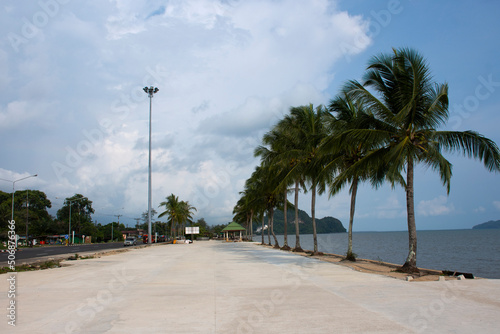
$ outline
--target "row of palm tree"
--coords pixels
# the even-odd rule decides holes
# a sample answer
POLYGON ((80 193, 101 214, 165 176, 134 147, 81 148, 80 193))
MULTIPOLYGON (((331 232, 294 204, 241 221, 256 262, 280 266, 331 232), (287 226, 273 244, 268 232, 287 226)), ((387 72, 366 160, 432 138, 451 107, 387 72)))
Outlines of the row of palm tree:
MULTIPOLYGON (((254 216, 263 218, 265 211, 269 218, 269 229, 275 240, 275 247, 279 247, 272 228, 272 214, 275 207, 287 210, 287 195, 290 188, 295 192, 294 206, 295 210, 296 240, 294 250, 301 251, 298 218, 298 194, 300 189, 311 192, 311 212, 313 228, 314 253, 318 253, 315 219, 315 194, 326 192, 332 197, 348 185, 351 198, 348 239, 347 260, 354 260, 352 237, 356 198, 359 182, 370 182, 375 188, 388 181, 393 188, 399 185, 405 189, 406 194, 409 253, 401 270, 410 273, 419 272, 416 264, 417 252, 417 241, 414 202, 414 169, 418 163, 438 172, 449 194, 452 165, 441 153, 446 152, 458 152, 470 157, 481 160, 489 171, 500 171, 500 151, 494 142, 473 131, 440 131, 436 129, 445 125, 449 115, 448 106, 448 85, 433 82, 428 65, 423 57, 413 49, 402 48, 371 58, 361 83, 354 80, 347 82, 327 107, 310 105, 290 108, 290 113, 277 123, 263 138, 263 145, 255 148, 255 155, 261 157, 261 163, 246 183, 240 199, 234 209, 236 216, 251 222, 254 216)), ((285 231, 285 246, 287 246, 287 236, 285 231)))
POLYGON ((185 229, 186 223, 193 223, 193 211, 197 211, 195 207, 190 205, 188 201, 180 201, 178 196, 172 194, 165 198, 167 199, 160 203, 159 207, 164 207, 165 209, 158 217, 160 218, 167 215, 171 228, 171 234, 174 239, 177 234, 182 235, 185 229))

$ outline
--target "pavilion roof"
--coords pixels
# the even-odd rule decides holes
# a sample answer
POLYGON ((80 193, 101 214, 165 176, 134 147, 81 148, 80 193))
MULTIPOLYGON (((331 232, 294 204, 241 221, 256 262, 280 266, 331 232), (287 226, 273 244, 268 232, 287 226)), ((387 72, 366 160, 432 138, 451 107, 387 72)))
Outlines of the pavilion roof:
POLYGON ((224 232, 241 231, 245 231, 246 229, 239 224, 235 222, 233 222, 229 224, 221 231, 224 232))

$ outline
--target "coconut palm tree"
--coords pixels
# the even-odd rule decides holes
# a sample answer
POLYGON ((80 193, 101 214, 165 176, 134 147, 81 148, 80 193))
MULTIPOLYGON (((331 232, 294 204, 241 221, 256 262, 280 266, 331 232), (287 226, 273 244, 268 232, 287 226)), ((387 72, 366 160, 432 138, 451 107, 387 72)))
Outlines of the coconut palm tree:
POLYGON ((179 216, 180 208, 180 202, 178 196, 172 194, 166 197, 166 201, 164 201, 159 204, 159 207, 165 207, 165 211, 161 213, 158 217, 159 218, 166 216, 169 218, 171 227, 171 234, 174 239, 176 236, 176 225, 180 220, 180 214, 179 216))
POLYGON ((400 181, 399 176, 404 172, 406 176, 405 188, 406 192, 408 234, 409 238, 409 253, 401 270, 408 273, 419 272, 416 264, 417 256, 417 240, 414 201, 414 169, 416 164, 422 164, 438 172, 444 185, 450 190, 450 180, 452 173, 452 164, 443 157, 442 152, 459 152, 482 161, 489 171, 500 171, 500 153, 496 144, 489 139, 473 131, 437 131, 438 127, 445 125, 449 115, 448 106, 448 85, 434 83, 427 63, 421 55, 413 49, 402 48, 393 50, 393 54, 384 54, 373 57, 370 61, 362 84, 356 81, 349 81, 344 88, 355 100, 359 100, 374 116, 379 123, 375 129, 353 129, 346 132, 343 139, 355 142, 377 143, 377 147, 370 152, 362 159, 343 172, 343 177, 354 174, 356 170, 371 169, 391 180, 393 186, 400 181))
POLYGON ((293 138, 294 145, 282 158, 289 166, 291 161, 293 166, 289 170, 284 180, 289 182, 294 180, 301 179, 308 182, 311 193, 311 215, 313 228, 314 254, 318 253, 317 237, 315 215, 315 209, 316 193, 321 193, 324 188, 321 184, 327 180, 322 177, 325 175, 320 173, 324 166, 325 157, 319 153, 320 146, 327 133, 324 122, 327 112, 326 108, 321 105, 315 108, 310 104, 305 106, 293 107, 290 110, 290 114, 286 116, 279 126, 281 131, 287 133, 289 138, 293 138))
MULTIPOLYGON (((355 142, 351 140, 345 140, 343 135, 345 131, 356 129, 372 129, 376 127, 377 123, 371 114, 366 111, 362 103, 358 100, 353 100, 346 92, 342 92, 330 102, 327 120, 329 131, 328 137, 324 140, 321 150, 323 154, 329 154, 331 158, 326 165, 323 173, 336 174, 349 168, 364 157, 377 143, 359 142, 355 142)), ((345 185, 350 184, 349 192, 351 196, 349 226, 348 227, 348 246, 346 254, 346 260, 355 261, 356 257, 353 251, 352 237, 356 198, 359 183, 371 178, 374 185, 378 185, 381 180, 376 179, 376 176, 367 169, 359 169, 348 175, 342 173, 338 175, 329 183, 330 190, 329 195, 333 196, 339 192, 345 185)))
POLYGON ((161 213, 158 217, 160 218, 166 215, 168 216, 171 222, 171 232, 173 237, 176 238, 176 225, 179 224, 180 233, 182 233, 183 228, 186 222, 192 222, 193 215, 193 211, 197 211, 195 207, 190 205, 188 201, 179 201, 179 197, 172 194, 165 198, 167 200, 160 203, 159 207, 165 207, 165 211, 161 213))
POLYGON ((250 235, 249 240, 252 240, 253 234, 253 223, 254 209, 252 206, 252 199, 249 195, 250 192, 247 187, 247 181, 245 184, 245 190, 240 192, 241 197, 240 198, 233 209, 233 215, 234 213, 233 222, 241 222, 245 221, 248 230, 250 230, 250 235))
POLYGON ((185 232, 186 223, 188 223, 192 224, 193 222, 193 211, 198 211, 195 207, 190 205, 188 201, 181 201, 179 204, 179 211, 177 215, 181 224, 180 229, 181 227, 181 233, 185 232))
POLYGON ((287 242, 287 209, 288 205, 287 198, 289 185, 295 185, 295 198, 294 202, 295 212, 296 243, 294 251, 303 251, 300 244, 298 213, 298 194, 300 187, 305 188, 306 179, 311 181, 312 199, 312 216, 315 245, 314 253, 317 253, 317 236, 315 232, 315 220, 314 215, 317 178, 318 173, 313 169, 317 164, 319 156, 316 156, 316 151, 325 133, 322 124, 322 118, 327 110, 321 105, 315 109, 311 104, 307 106, 295 107, 290 108, 290 113, 274 126, 272 130, 263 136, 263 146, 259 146, 255 151, 255 156, 261 156, 263 163, 267 166, 272 166, 272 174, 277 182, 275 191, 282 194, 279 198, 279 202, 283 204, 285 223, 284 238, 285 242, 284 249, 289 249, 287 242))
MULTIPOLYGON (((268 222, 268 231, 269 245, 271 245, 270 235, 272 234, 275 243, 274 247, 279 249, 279 243, 273 229, 273 222, 274 210, 280 203, 280 195, 275 191, 278 178, 273 167, 262 162, 255 170, 251 177, 254 187, 253 197, 255 202, 255 206, 256 212, 262 213, 267 210, 268 222)), ((255 154, 257 155, 266 150, 264 147, 260 146, 255 150, 255 154)), ((264 232, 264 224, 262 227, 262 235, 264 232)), ((262 236, 262 241, 264 244, 264 239, 262 236)))
POLYGON ((260 146, 255 149, 255 155, 262 157, 262 163, 271 167, 270 172, 272 173, 272 177, 276 180, 276 189, 274 189, 274 193, 278 193, 279 203, 282 203, 282 207, 284 214, 284 245, 280 249, 287 250, 291 249, 288 245, 287 216, 288 204, 287 200, 288 188, 291 179, 286 179, 286 177, 289 173, 291 168, 286 157, 290 148, 290 138, 287 137, 288 133, 287 132, 283 132, 277 126, 263 136, 263 143, 269 147, 260 146))
POLYGON ((245 183, 245 189, 239 193, 241 196, 233 210, 234 218, 233 216, 233 221, 238 222, 245 220, 247 227, 250 232, 249 240, 253 240, 253 222, 254 214, 256 211, 256 202, 252 190, 253 184, 251 179, 248 179, 245 183))
POLYGON ((301 107, 296 117, 299 119, 303 133, 305 148, 304 146, 305 161, 303 161, 306 179, 310 185, 311 195, 311 216, 313 228, 313 241, 314 245, 313 254, 317 254, 318 250, 317 233, 315 215, 316 195, 324 192, 326 182, 330 176, 321 173, 325 166, 325 164, 328 159, 328 155, 319 154, 320 148, 323 141, 327 135, 327 130, 325 126, 325 118, 327 114, 326 109, 322 104, 314 109, 312 104, 309 105, 301 107))
MULTIPOLYGON (((265 193, 266 181, 263 166, 257 166, 249 179, 246 180, 244 191, 239 194, 242 196, 234 210, 234 213, 246 213, 250 212, 251 217, 250 220, 252 221, 254 215, 257 219, 262 218, 262 244, 264 244, 264 213, 266 210, 266 198, 265 193)), ((249 227, 253 230, 253 227, 249 227)))
MULTIPOLYGON (((233 216, 234 214, 232 221, 235 222, 242 224, 242 222, 245 222, 248 230, 250 227, 250 215, 251 209, 248 208, 247 201, 249 201, 248 197, 246 196, 242 196, 237 202, 237 203, 233 209, 233 216)), ((244 192, 240 192, 241 195, 244 192)))
MULTIPOLYGON (((285 132, 283 132, 275 126, 268 132, 262 138, 263 145, 257 147, 254 152, 254 155, 261 157, 261 166, 265 166, 270 174, 269 176, 276 180, 276 188, 274 192, 286 191, 286 186, 282 181, 283 175, 286 175, 286 170, 287 166, 283 164, 282 155, 286 153, 289 147, 289 142, 285 132)), ((284 247, 287 246, 287 227, 285 223, 284 238, 284 247)), ((284 213, 286 218, 286 209, 284 213)), ((274 217, 267 217, 269 219, 274 217)), ((267 231, 271 233, 271 230, 267 231)))
POLYGON ((285 115, 285 117, 277 123, 270 135, 267 133, 264 137, 264 141, 270 144, 272 143, 279 147, 279 154, 273 157, 273 163, 280 166, 286 172, 280 184, 284 192, 289 186, 293 185, 294 193, 294 203, 295 217, 294 221, 295 227, 295 246, 291 251, 298 252, 303 252, 300 243, 300 233, 298 211, 298 207, 299 193, 300 189, 305 189, 304 165, 301 163, 303 154, 303 139, 298 134, 300 126, 299 121, 292 113, 293 107, 292 107, 289 114, 285 115))

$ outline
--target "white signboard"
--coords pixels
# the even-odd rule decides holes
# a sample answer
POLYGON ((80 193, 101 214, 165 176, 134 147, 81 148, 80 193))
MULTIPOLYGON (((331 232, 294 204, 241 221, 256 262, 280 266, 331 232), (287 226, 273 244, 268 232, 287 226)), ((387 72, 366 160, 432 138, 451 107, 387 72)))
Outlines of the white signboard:
POLYGON ((185 227, 185 234, 199 234, 199 227, 185 227))

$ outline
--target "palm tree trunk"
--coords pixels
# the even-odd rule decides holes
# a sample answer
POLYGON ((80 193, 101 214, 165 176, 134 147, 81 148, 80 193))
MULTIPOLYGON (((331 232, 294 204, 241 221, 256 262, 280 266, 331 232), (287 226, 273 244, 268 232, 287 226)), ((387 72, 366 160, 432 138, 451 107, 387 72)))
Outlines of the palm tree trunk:
POLYGON ((295 210, 295 229, 296 237, 295 248, 292 250, 295 252, 303 252, 303 251, 300 245, 299 227, 298 210, 298 199, 299 187, 299 183, 298 179, 295 183, 295 196, 294 200, 295 210))
POLYGON ((348 249, 346 255, 346 260, 352 261, 356 261, 356 258, 353 252, 352 248, 352 238, 353 222, 355 210, 355 206, 357 190, 358 186, 358 179, 359 178, 355 177, 352 183, 351 188, 351 194, 350 215, 349 225, 348 236, 348 249))
POLYGON ((250 236, 249 240, 252 241, 253 241, 253 210, 251 210, 250 213, 250 229, 249 227, 250 232, 250 236))
POLYGON ((401 268, 401 271, 408 273, 418 273, 419 271, 416 265, 417 243, 417 238, 415 217, 414 204, 414 171, 413 158, 409 156, 407 164, 407 181, 406 190, 407 212, 408 235, 409 237, 409 253, 405 263, 401 268))
POLYGON ((287 238, 287 189, 285 189, 284 194, 285 201, 284 202, 284 244, 282 248, 282 249, 287 250, 291 249, 290 248, 288 245, 287 238))
POLYGON ((261 233, 262 241, 262 245, 264 245, 265 244, 264 239, 264 232, 265 220, 265 216, 266 215, 262 214, 262 226, 261 233))
POLYGON ((279 244, 276 236, 274 232, 273 222, 274 220, 274 208, 271 208, 270 211, 270 227, 271 231, 275 244, 274 243, 274 248, 279 248, 279 244))
POLYGON ((247 213, 246 216, 246 228, 244 234, 245 232, 244 238, 245 236, 246 240, 250 240, 248 238, 248 231, 250 227, 250 213, 247 213))
POLYGON ((269 211, 267 216, 268 224, 268 245, 270 246, 272 245, 271 240, 271 226, 272 218, 269 217, 269 211))
POLYGON ((316 185, 314 184, 312 188, 311 210, 311 214, 313 229, 313 237, 314 247, 313 254, 317 254, 318 252, 317 236, 317 232, 315 218, 315 210, 316 190, 316 185))

